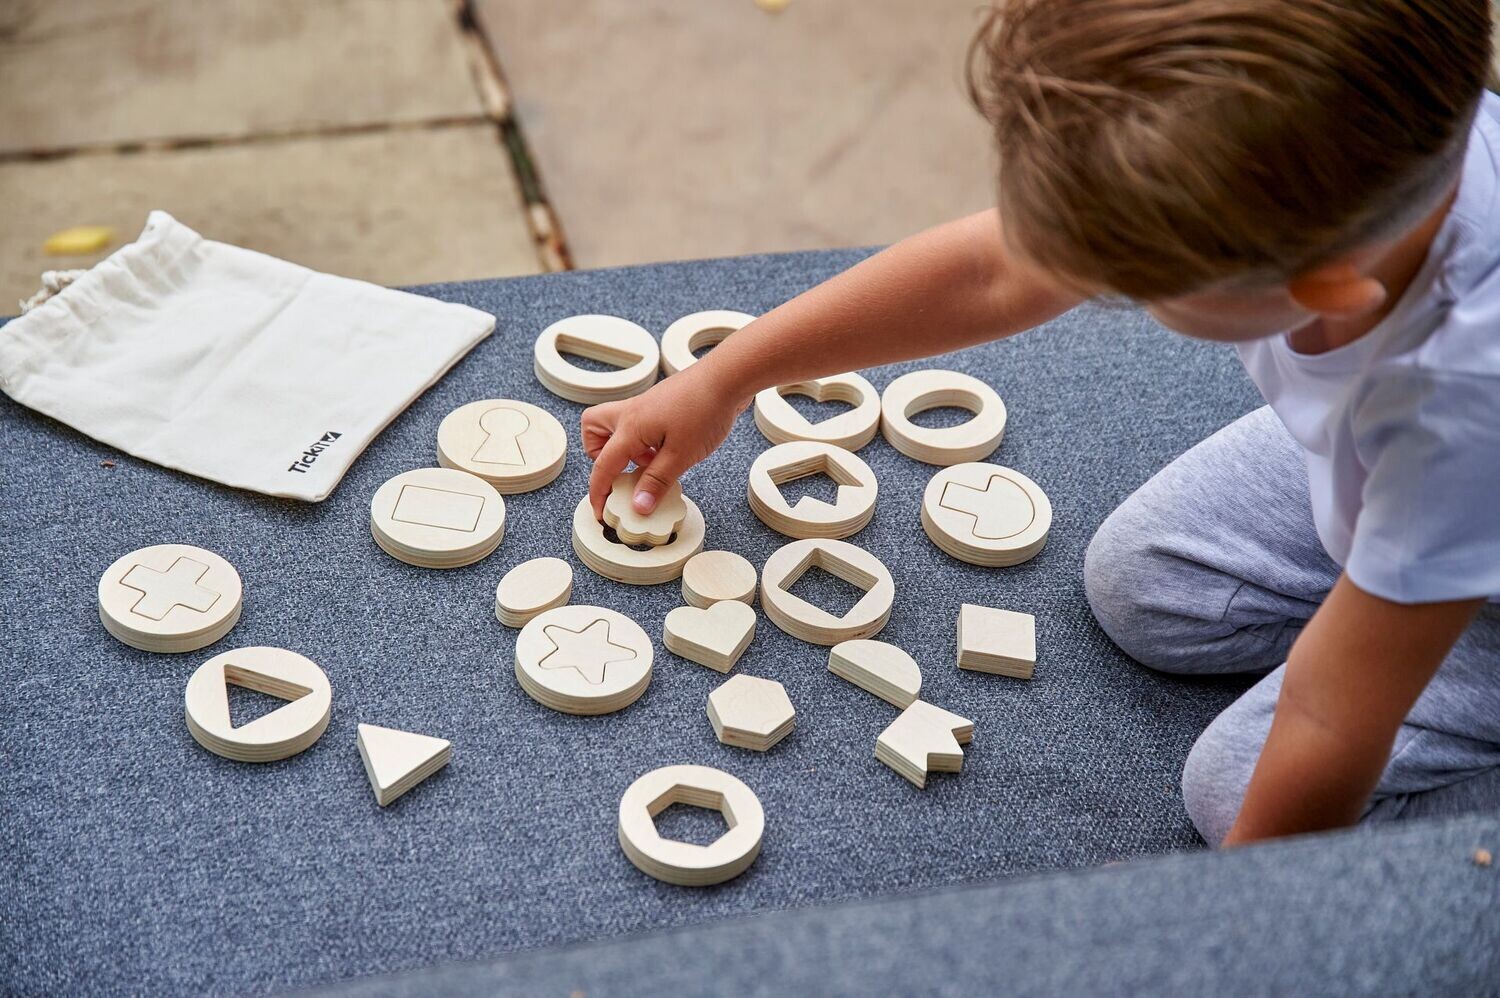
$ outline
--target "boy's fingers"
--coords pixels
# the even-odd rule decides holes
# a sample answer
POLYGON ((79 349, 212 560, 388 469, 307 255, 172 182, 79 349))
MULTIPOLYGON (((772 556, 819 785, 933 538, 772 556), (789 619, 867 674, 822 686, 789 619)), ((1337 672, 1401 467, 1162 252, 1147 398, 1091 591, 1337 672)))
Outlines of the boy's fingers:
POLYGON ((616 403, 604 403, 585 410, 580 419, 580 427, 582 443, 586 454, 592 458, 596 458, 613 435, 614 427, 613 417, 616 403))
POLYGON ((650 513, 655 507, 661 495, 671 487, 685 469, 685 465, 669 447, 658 452, 642 472, 637 484, 637 490, 633 498, 633 506, 640 513, 650 513))
POLYGON ((629 442, 617 433, 603 447, 598 454, 590 476, 589 495, 595 517, 602 520, 604 504, 609 495, 613 481, 625 468, 630 461, 632 448, 629 442))

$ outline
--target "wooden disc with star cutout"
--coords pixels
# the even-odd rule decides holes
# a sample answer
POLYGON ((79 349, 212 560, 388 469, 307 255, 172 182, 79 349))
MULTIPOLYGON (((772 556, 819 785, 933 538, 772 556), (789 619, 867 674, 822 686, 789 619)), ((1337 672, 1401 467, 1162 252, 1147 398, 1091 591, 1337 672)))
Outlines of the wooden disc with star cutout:
POLYGON ((527 622, 518 635, 515 652, 515 671, 520 686, 533 699, 551 709, 575 715, 596 715, 621 710, 643 695, 652 675, 653 645, 645 631, 631 619, 611 609, 584 605, 568 605, 545 611, 527 622))

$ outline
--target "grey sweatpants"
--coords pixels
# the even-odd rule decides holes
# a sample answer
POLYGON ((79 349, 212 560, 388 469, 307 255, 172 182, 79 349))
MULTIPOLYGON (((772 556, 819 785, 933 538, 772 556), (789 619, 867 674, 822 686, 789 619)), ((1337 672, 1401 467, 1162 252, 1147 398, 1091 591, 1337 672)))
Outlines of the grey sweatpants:
MULTIPOLYGON (((1153 669, 1184 675, 1272 670, 1209 725, 1189 753, 1182 776, 1187 813, 1207 842, 1216 846, 1231 827, 1270 726, 1290 646, 1341 574, 1317 537, 1311 517, 1306 468, 1300 448, 1268 407, 1242 417, 1178 458, 1127 499, 1099 528, 1088 549, 1084 568, 1088 599, 1101 626, 1127 654, 1153 669)), ((1362 820, 1381 821, 1500 807, 1500 607, 1489 603, 1463 635, 1407 717, 1362 820)))

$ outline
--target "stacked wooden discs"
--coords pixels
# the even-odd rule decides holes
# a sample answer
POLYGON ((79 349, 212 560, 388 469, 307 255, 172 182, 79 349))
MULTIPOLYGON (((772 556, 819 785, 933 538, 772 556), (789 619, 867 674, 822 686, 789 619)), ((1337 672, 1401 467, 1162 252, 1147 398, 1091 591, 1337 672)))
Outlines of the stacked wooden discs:
POLYGON ((759 856, 764 828, 764 814, 756 795, 742 781, 720 770, 694 765, 677 765, 654 770, 637 779, 622 796, 619 809, 618 837, 623 851, 633 865, 656 880, 683 886, 704 886, 724 882, 744 872, 759 856), (708 846, 701 846, 660 837, 653 818, 674 803, 720 810, 730 830, 708 846))
POLYGON ((992 453, 1001 442, 1007 419, 1006 407, 996 392, 982 381, 958 372, 934 369, 911 372, 896 379, 887 386, 881 402, 881 424, 884 437, 901 453, 925 463, 944 466, 980 460, 992 453), (944 407, 957 407, 974 412, 973 418, 955 427, 927 428, 912 423, 910 417, 924 411, 944 407))
POLYGON ((650 638, 633 620, 611 609, 582 605, 569 605, 548 610, 531 619, 520 632, 515 646, 515 673, 520 686, 532 699, 554 710, 575 715, 596 715, 621 710, 644 694, 652 674, 653 647, 650 638))
POLYGON ((573 519, 573 545, 575 552, 587 567, 605 578, 631 585, 652 585, 679 579, 687 562, 702 549, 706 532, 703 515, 695 503, 684 495, 686 514, 673 539, 665 544, 640 550, 611 540, 605 535, 605 526, 595 519, 589 499, 586 495, 575 508, 573 519))
POLYGON ((505 523, 505 501, 490 483, 466 472, 443 468, 426 468, 410 471, 390 479, 376 492, 371 505, 371 528, 375 541, 384 551, 401 561, 423 568, 445 569, 466 566, 489 556, 503 540, 505 523))
POLYGON ((655 338, 641 326, 622 318, 605 315, 580 315, 561 320, 546 328, 537 339, 534 350, 534 371, 537 378, 548 390, 565 399, 589 405, 631 397, 644 391, 656 381, 659 372, 660 350, 655 338), (617 369, 602 372, 586 370, 568 361, 565 353, 613 366, 617 369))
POLYGON ((871 637, 883 628, 891 613, 894 597, 894 583, 888 570, 873 554, 845 541, 816 538, 795 541, 780 548, 769 557, 761 571, 761 604, 768 618, 784 631, 802 640, 821 645, 834 645, 844 641, 871 637), (865 591, 864 596, 841 617, 837 617, 789 592, 789 588, 810 567, 817 567, 865 591))
POLYGON ((205 662, 190 678, 185 695, 186 723, 193 738, 212 753, 240 762, 269 762, 293 756, 315 743, 328 725, 331 709, 331 687, 325 674, 313 661, 291 651, 270 647, 252 647, 225 652, 205 662), (226 684, 234 684, 290 701, 285 705, 238 728, 231 723, 226 684))
POLYGON ((741 555, 728 551, 703 551, 689 559, 682 572, 682 592, 685 603, 704 610, 716 602, 734 600, 753 605, 757 588, 757 572, 753 565, 741 555))
POLYGON ((97 588, 100 622, 111 635, 131 647, 158 653, 178 653, 199 650, 221 639, 238 621, 242 606, 242 583, 235 569, 222 556, 192 545, 164 544, 143 548, 119 558, 104 571, 97 588))
POLYGON ((571 597, 573 580, 572 567, 566 562, 553 556, 530 560, 514 567, 501 579, 496 590, 496 615, 501 624, 518 629, 542 612, 566 604, 571 597))
POLYGON ((969 563, 989 567, 1001 567, 1019 564, 1035 556, 1045 546, 1052 519, 1051 503, 1040 487, 1025 475, 1006 467, 984 463, 965 463, 946 468, 934 475, 925 490, 921 512, 922 526, 933 543, 953 557, 969 563))
POLYGON ((471 402, 449 413, 438 427, 437 458, 440 466, 466 472, 484 479, 502 494, 517 494, 539 489, 554 480, 562 471, 566 461, 567 441, 566 431, 555 417, 537 406, 514 400, 497 399, 471 402))
POLYGON ((696 351, 720 343, 734 332, 753 321, 755 317, 742 312, 726 310, 711 310, 689 314, 672 323, 663 334, 660 347, 663 373, 669 376, 697 362, 696 351))
POLYGON ((840 446, 816 441, 794 441, 771 447, 756 458, 749 472, 747 491, 748 502, 755 515, 774 530, 794 538, 845 538, 863 529, 874 515, 878 488, 874 473, 861 458, 840 446), (789 505, 780 489, 781 485, 818 473, 828 476, 837 485, 837 499, 832 504, 804 495, 793 505, 789 505))

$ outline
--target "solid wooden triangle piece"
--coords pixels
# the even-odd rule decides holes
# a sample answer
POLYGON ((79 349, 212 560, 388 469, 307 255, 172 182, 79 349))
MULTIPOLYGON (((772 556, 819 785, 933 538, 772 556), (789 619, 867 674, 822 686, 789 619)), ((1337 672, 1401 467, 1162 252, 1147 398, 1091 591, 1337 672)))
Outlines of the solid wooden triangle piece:
POLYGON ((358 725, 357 742, 369 778, 380 804, 387 804, 444 765, 452 749, 449 740, 362 723, 358 725))

